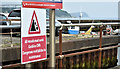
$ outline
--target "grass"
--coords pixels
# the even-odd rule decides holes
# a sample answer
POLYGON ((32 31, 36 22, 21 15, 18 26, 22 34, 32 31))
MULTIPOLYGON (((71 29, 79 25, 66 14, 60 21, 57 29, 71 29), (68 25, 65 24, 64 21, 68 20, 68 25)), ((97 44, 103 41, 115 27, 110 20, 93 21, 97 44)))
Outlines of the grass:
MULTIPOLYGON (((2 44, 2 47, 11 47, 11 44, 2 44)), ((13 43, 13 46, 20 46, 20 43, 13 43)))

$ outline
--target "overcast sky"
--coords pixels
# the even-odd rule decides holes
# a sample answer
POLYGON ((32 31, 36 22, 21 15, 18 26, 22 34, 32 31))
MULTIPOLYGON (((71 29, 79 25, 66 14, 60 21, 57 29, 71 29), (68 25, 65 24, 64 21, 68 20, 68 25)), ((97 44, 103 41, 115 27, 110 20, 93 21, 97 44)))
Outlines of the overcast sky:
MULTIPOLYGON (((111 17, 117 17, 118 16, 118 3, 120 0, 63 0, 63 10, 64 10, 70 13, 74 13, 74 12, 84 12, 87 13, 90 17, 108 17, 108 18, 111 18, 111 17), (108 3, 100 3, 100 2, 108 2, 108 3), (97 3, 93 3, 93 2, 97 2, 97 3), (109 2, 112 2, 112 3, 109 3, 109 2), (115 3, 113 3, 114 1, 115 3), (81 3, 84 2, 84 3, 81 3)), ((0 0, 0 2, 22 2, 22 0, 0 0)))
POLYGON ((83 12, 87 13, 89 17, 98 18, 117 18, 118 16, 118 2, 65 2, 63 5, 63 10, 67 11, 68 13, 72 13, 83 12))

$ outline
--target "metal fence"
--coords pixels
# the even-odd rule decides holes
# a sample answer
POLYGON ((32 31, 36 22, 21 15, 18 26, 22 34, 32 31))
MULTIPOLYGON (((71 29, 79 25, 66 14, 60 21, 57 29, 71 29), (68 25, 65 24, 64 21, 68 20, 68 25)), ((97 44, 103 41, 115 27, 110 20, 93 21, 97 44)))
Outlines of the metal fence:
MULTIPOLYGON (((94 49, 80 52, 73 53, 67 54, 63 54, 62 49, 62 28, 60 29, 59 34, 59 56, 56 56, 56 69, 72 69, 76 68, 81 69, 79 68, 87 69, 85 68, 91 69, 91 68, 93 69, 100 68, 98 69, 112 67, 112 66, 116 66, 117 64, 117 48, 120 47, 120 46, 114 46, 106 47, 102 48, 102 31, 103 25, 101 25, 100 28, 100 38, 99 47, 98 49, 94 49)), ((43 61, 33 63, 29 64, 31 69, 46 69, 50 68, 48 63, 49 61, 49 56, 48 59, 47 59, 43 61)), ((2 66, 2 68, 13 68, 24 69, 24 68, 26 69, 27 65, 23 65, 20 63, 16 63, 18 64, 13 64, 2 66)), ((11 47, 12 45, 12 37, 13 31, 12 33, 12 28, 10 28, 10 33, 9 33, 11 36, 11 47)), ((6 20, 9 21, 14 21, 12 20, 6 20)), ((4 34, 3 32, 2 34, 4 34)))
MULTIPOLYGON (((88 68, 92 69, 90 68, 94 69, 99 68, 99 56, 100 58, 99 53, 102 52, 101 61, 101 66, 100 68, 105 68, 112 67, 117 65, 117 47, 120 47, 120 46, 110 46, 112 47, 107 47, 96 49, 85 51, 74 53, 67 54, 63 55, 56 56, 56 69, 61 69, 59 68, 63 69, 61 68, 66 69, 82 68, 87 69, 85 68, 90 69, 88 68), (61 62, 62 60, 62 64, 61 62)), ((50 68, 48 63, 49 59, 49 58, 47 59, 46 60, 34 63, 31 63, 30 65, 31 69, 39 69, 37 68, 42 69, 48 69, 50 68)), ((21 65, 19 62, 18 64, 14 64, 3 66, 3 68, 13 68, 17 67, 19 69, 19 68, 24 69, 26 69, 26 66, 25 65, 21 65)))
POLYGON ((12 39, 14 34, 20 34, 21 31, 13 31, 13 29, 20 29, 20 25, 12 25, 12 23, 10 22, 15 21, 20 21, 20 19, 0 19, 0 21, 5 21, 9 22, 9 25, 2 25, 1 24, 0 29, 4 29, 0 31, 3 31, 10 30, 4 33, 5 32, 1 32, 0 35, 4 35, 2 34, 6 35, 10 35, 11 48, 12 46, 13 48, 13 39, 12 39), (5 29, 7 30, 4 30, 5 29))

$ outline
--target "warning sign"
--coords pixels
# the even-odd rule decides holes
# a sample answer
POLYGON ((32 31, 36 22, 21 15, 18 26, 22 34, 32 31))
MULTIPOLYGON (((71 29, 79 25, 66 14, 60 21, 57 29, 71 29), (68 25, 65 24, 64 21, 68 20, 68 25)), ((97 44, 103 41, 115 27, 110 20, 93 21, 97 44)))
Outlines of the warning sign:
POLYGON ((38 21, 35 11, 36 10, 34 10, 31 21, 28 33, 31 34, 40 34, 41 30, 40 32, 40 27, 38 21))
POLYGON ((35 36, 33 37, 23 37, 22 40, 22 47, 23 45, 22 50, 22 62, 23 64, 27 62, 27 63, 30 62, 34 62, 35 60, 39 61, 45 59, 46 59, 46 36, 36 36, 38 37, 35 36))
POLYGON ((36 9, 22 8, 21 13, 22 11, 21 18, 22 18, 21 21, 22 21, 21 26, 21 64, 24 64, 34 62, 43 60, 47 59, 46 39, 46 10, 44 9, 36 9))

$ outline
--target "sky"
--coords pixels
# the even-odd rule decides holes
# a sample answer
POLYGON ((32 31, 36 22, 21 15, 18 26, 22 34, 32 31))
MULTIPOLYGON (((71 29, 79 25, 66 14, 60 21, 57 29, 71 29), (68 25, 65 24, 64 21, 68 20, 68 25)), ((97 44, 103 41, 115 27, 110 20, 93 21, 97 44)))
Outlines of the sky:
POLYGON ((117 18, 118 16, 118 2, 64 2, 63 6, 63 10, 67 11, 69 13, 83 12, 87 13, 89 17, 96 18, 117 18))
MULTIPOLYGON (((106 18, 104 17, 109 18, 114 18, 118 17, 118 3, 120 0, 63 0, 63 10, 64 10, 70 13, 81 12, 85 12, 86 13, 91 17, 98 18, 98 17, 102 18, 106 18)), ((0 0, 0 2, 20 2, 23 0, 0 0)))
POLYGON ((104 18, 102 19, 107 18, 105 19, 112 18, 110 19, 116 18, 114 19, 118 18, 118 3, 120 0, 64 0, 63 5, 63 10, 67 11, 68 13, 83 12, 87 13, 90 18, 101 18, 99 19, 104 18))

